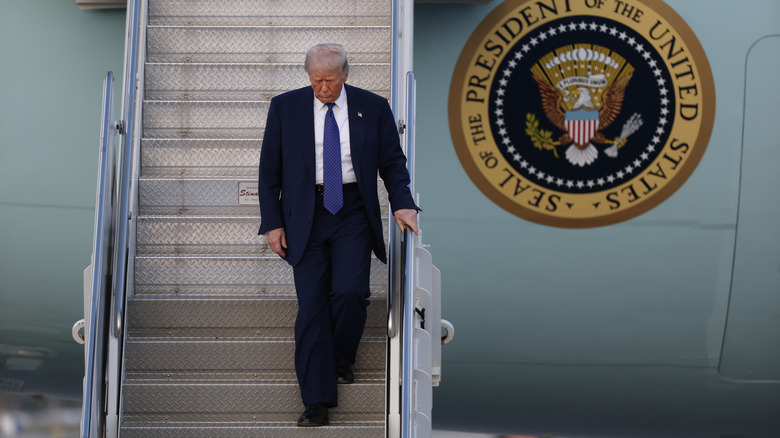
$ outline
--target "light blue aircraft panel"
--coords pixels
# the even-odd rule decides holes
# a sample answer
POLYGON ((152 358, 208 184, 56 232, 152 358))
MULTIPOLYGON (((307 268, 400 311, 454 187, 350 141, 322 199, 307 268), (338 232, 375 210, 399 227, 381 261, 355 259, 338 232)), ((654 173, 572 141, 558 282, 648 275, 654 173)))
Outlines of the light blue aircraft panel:
POLYGON ((780 35, 759 40, 749 53, 747 61, 747 78, 743 151, 737 235, 731 296, 720 372, 726 377, 743 380, 780 380, 780 257, 780 196, 777 191, 780 186, 780 173, 777 169, 780 158, 780 144, 778 140, 777 125, 780 118, 780 85, 777 80, 780 69, 780 35))

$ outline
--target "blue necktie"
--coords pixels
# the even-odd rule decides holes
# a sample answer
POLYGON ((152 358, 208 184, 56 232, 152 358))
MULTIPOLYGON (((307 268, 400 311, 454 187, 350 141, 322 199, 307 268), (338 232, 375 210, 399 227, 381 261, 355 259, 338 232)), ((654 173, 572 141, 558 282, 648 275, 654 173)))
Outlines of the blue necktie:
POLYGON ((325 208, 334 215, 343 207, 343 199, 342 176, 341 162, 340 139, 339 131, 333 111, 334 103, 329 103, 324 123, 323 148, 323 177, 324 189, 323 200, 325 208))

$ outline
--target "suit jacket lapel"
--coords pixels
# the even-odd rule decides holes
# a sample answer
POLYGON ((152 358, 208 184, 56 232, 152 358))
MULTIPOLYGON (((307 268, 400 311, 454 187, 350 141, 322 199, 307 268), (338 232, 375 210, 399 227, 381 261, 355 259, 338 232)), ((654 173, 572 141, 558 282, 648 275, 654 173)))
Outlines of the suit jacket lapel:
POLYGON ((344 89, 347 93, 347 99, 350 139, 350 147, 353 166, 357 180, 361 182, 361 177, 360 173, 361 169, 360 164, 365 143, 363 112, 361 96, 349 85, 345 84, 344 89))

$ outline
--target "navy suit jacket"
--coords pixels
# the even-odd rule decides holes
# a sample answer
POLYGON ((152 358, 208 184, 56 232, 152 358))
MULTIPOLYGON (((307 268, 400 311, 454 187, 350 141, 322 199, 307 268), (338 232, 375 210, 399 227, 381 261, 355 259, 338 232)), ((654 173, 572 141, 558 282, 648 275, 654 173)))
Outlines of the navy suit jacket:
MULTIPOLYGON (((288 247, 285 259, 294 267, 299 262, 309 239, 315 207, 315 157, 313 91, 310 86, 276 96, 271 101, 262 145, 259 172, 259 201, 261 213, 260 235, 277 228, 284 228, 288 247)), ((382 177, 387 190, 392 211, 408 208, 417 209, 408 187, 410 181, 393 114, 386 99, 368 91, 345 84, 342 92, 347 92, 347 101, 352 162, 361 196, 374 235, 373 250, 379 259, 386 263, 386 253, 377 188, 377 174, 382 177)))

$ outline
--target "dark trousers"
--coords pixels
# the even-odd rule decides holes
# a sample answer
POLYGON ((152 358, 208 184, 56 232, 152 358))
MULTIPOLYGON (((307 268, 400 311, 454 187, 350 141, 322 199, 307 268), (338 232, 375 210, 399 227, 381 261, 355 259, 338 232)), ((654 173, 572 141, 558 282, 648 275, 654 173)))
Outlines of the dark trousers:
POLYGON ((303 403, 306 407, 321 402, 333 407, 338 405, 336 366, 353 365, 366 321, 366 307, 369 303, 369 276, 373 238, 357 185, 344 185, 344 207, 334 216, 322 206, 322 196, 317 195, 311 235, 300 263, 293 268, 298 304, 298 313, 295 326, 296 347, 295 352, 295 365, 303 403))

